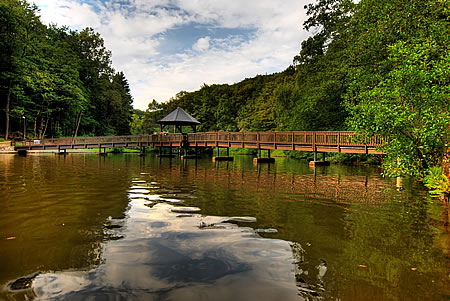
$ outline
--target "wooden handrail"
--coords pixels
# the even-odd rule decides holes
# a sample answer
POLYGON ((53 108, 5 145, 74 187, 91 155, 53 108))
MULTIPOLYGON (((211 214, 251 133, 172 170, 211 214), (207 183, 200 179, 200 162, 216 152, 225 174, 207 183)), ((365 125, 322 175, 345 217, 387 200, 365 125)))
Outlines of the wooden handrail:
POLYGON ((293 131, 286 132, 278 131, 276 132, 208 132, 181 134, 182 133, 164 134, 140 135, 116 136, 84 137, 78 137, 74 139, 70 137, 64 138, 54 138, 44 139, 37 141, 32 140, 24 142, 24 146, 35 147, 37 143, 42 146, 61 146, 84 145, 89 148, 93 145, 124 144, 142 143, 163 146, 168 144, 173 145, 190 145, 224 147, 266 147, 288 149, 304 149, 309 147, 310 151, 319 148, 333 147, 340 151, 344 148, 359 147, 367 148, 368 147, 374 148, 388 142, 380 136, 375 136, 362 142, 356 141, 357 137, 357 133, 352 131, 293 131))

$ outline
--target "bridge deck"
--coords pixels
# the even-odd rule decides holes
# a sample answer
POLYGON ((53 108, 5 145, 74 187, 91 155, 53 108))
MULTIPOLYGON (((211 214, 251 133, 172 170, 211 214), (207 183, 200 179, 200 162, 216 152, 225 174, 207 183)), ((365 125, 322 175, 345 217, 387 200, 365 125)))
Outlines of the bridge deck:
POLYGON ((302 151, 332 152, 353 153, 382 154, 375 148, 385 142, 381 137, 375 136, 365 143, 358 143, 355 132, 347 131, 318 131, 314 132, 215 132, 195 133, 181 134, 183 133, 126 136, 80 137, 75 139, 71 138, 45 139, 38 141, 24 141, 21 146, 15 146, 15 150, 51 150, 82 149, 112 147, 141 147, 145 146, 164 147, 220 147, 241 148, 293 150, 302 151))

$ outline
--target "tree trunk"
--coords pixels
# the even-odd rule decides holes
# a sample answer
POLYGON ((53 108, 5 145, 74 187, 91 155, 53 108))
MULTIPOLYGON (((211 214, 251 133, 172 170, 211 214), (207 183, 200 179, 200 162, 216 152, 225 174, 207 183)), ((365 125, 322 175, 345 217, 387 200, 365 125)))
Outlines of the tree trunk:
POLYGON ((5 136, 5 140, 8 140, 9 136, 9 132, 10 114, 10 106, 11 92, 12 88, 10 83, 8 90, 7 98, 6 111, 6 123, 5 136))
POLYGON ((48 113, 47 111, 47 115, 45 124, 44 128, 42 132, 42 139, 46 138, 45 137, 46 131, 48 127, 49 120, 50 118, 48 113))
POLYGON ((80 111, 80 113, 78 117, 76 129, 74 135, 73 141, 72 144, 74 144, 77 137, 77 133, 79 128, 80 123, 82 114, 82 111, 80 111))
POLYGON ((38 116, 36 116, 34 120, 33 136, 35 140, 37 136, 37 122, 38 116))

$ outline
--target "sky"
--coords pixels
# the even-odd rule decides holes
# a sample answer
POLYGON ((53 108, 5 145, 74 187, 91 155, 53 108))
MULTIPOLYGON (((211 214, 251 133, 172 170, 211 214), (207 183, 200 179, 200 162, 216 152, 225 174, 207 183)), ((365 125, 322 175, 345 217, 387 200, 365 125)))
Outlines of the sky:
POLYGON ((66 0, 32 0, 40 8, 41 20, 47 24, 64 25, 76 30, 92 27, 104 40, 106 48, 112 52, 112 61, 115 71, 123 71, 129 82, 135 108, 145 110, 150 102, 154 99, 159 102, 167 101, 181 91, 194 91, 200 89, 203 84, 232 84, 259 74, 268 74, 285 70, 292 62, 294 56, 299 52, 301 43, 309 34, 303 30, 302 24, 306 17, 304 5, 312 0, 66 0))

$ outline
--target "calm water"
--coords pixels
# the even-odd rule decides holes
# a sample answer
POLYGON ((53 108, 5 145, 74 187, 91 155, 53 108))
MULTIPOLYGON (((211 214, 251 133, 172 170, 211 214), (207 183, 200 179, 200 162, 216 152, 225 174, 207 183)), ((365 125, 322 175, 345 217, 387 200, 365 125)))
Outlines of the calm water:
POLYGON ((450 300, 448 211, 438 203, 429 201, 420 184, 408 179, 401 180, 380 178, 378 168, 334 166, 312 170, 303 162, 278 157, 275 164, 254 166, 250 157, 237 157, 234 162, 213 163, 210 158, 195 161, 137 156, 133 154, 102 157, 91 154, 72 154, 65 156, 32 154, 25 157, 0 154, 0 300, 84 300, 321 300, 450 300))

